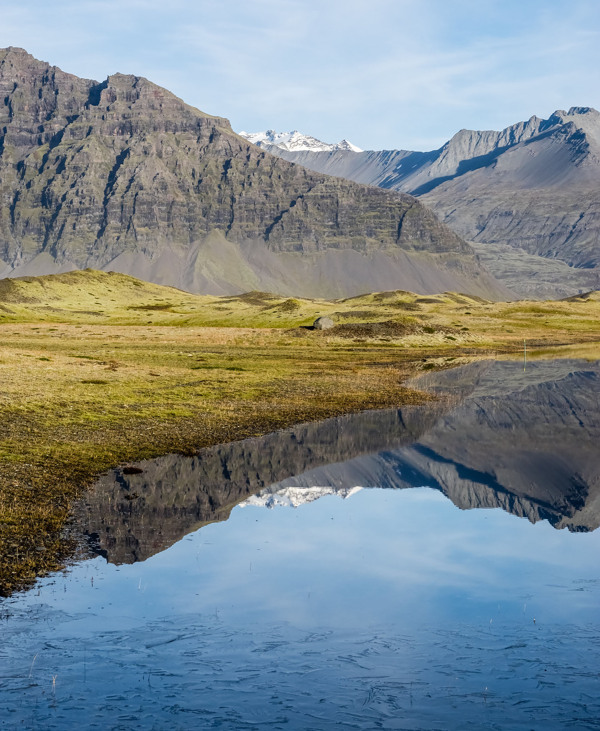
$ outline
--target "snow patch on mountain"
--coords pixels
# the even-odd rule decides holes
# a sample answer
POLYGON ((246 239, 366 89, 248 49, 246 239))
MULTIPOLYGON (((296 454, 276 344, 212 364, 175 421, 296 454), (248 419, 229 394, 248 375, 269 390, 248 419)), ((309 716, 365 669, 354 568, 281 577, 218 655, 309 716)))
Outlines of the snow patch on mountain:
POLYGON ((264 490, 239 504, 240 507, 254 506, 272 508, 281 506, 288 507, 298 507, 303 504, 309 503, 319 499, 327 495, 336 495, 344 499, 348 498, 363 489, 362 487, 342 488, 337 488, 329 486, 321 487, 313 486, 315 487, 290 487, 281 489, 275 492, 264 490))
POLYGON ((279 133, 274 130, 268 130, 263 132, 249 133, 242 131, 238 134, 259 147, 267 147, 272 145, 284 150, 294 152, 300 151, 325 152, 343 151, 358 152, 362 152, 362 150, 345 139, 338 143, 333 144, 325 143, 313 137, 303 134, 296 130, 289 132, 285 132, 279 133))

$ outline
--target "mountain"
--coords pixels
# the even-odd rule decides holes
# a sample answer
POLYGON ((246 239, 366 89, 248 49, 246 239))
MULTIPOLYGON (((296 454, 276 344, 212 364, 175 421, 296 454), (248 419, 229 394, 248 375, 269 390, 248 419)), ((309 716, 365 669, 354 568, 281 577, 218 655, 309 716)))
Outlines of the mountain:
POLYGON ((272 129, 265 132, 253 133, 249 133, 242 131, 238 134, 259 147, 267 147, 271 145, 285 151, 292 151, 333 152, 338 150, 356 152, 362 152, 362 150, 345 139, 338 143, 331 144, 323 142, 313 137, 305 135, 297 131, 278 133, 272 129))
POLYGON ((303 296, 347 296, 370 290, 406 288, 425 293, 453 289, 486 296, 501 296, 505 293, 481 265, 471 248, 414 198, 332 178, 280 160, 232 132, 229 121, 203 113, 144 78, 116 73, 102 82, 78 78, 34 58, 21 49, 9 48, 0 53, 0 276, 34 275, 86 268, 113 270, 196 292, 223 294, 259 289, 303 296))
POLYGON ((495 274, 514 286, 536 288, 544 296, 544 277, 547 281, 547 289, 564 296, 580 290, 597 288, 600 278, 600 113, 588 107, 574 107, 567 111, 556 111, 547 120, 535 117, 497 132, 462 130, 437 151, 415 152, 405 150, 353 152, 339 150, 328 152, 292 152, 269 146, 272 153, 317 171, 388 189, 398 190, 417 196, 459 235, 478 245, 476 249, 495 274), (532 279, 530 270, 537 267, 541 279, 532 279))
POLYGON ((426 486, 439 490, 461 509, 499 508, 534 522, 547 519, 555 528, 579 532, 592 531, 600 527, 600 457, 595 446, 600 433, 600 369, 597 364, 583 361, 553 361, 529 363, 525 371, 520 363, 487 361, 427 376, 427 387, 438 393, 454 393, 461 396, 455 408, 440 413, 438 421, 410 444, 337 464, 316 467, 301 475, 288 478, 261 491, 256 502, 268 503, 271 496, 316 485, 345 491, 356 485, 401 489, 426 486), (466 382, 472 391, 465 396, 466 382))
POLYGON ((434 403, 427 409, 369 411, 301 425, 265 436, 200 450, 197 456, 184 458, 180 455, 169 455, 141 462, 128 468, 111 470, 100 478, 77 509, 77 525, 96 550, 113 563, 131 563, 145 559, 165 549, 193 530, 212 522, 227 520, 233 507, 273 484, 333 461, 341 461, 414 441, 449 405, 440 401, 434 403))

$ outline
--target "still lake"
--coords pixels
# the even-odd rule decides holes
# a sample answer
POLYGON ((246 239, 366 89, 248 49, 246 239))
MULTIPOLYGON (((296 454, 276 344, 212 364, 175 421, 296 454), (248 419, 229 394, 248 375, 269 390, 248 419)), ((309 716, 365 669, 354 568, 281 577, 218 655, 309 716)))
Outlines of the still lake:
POLYGON ((600 530, 600 364, 564 360, 521 363, 485 361, 426 376, 419 382, 440 398, 426 406, 366 413, 304 425, 264 437, 208 449, 191 458, 169 456, 105 474, 77 512, 78 529, 90 545, 90 555, 64 572, 41 580, 31 590, 0 601, 0 728, 58 729, 600 729, 600 530))

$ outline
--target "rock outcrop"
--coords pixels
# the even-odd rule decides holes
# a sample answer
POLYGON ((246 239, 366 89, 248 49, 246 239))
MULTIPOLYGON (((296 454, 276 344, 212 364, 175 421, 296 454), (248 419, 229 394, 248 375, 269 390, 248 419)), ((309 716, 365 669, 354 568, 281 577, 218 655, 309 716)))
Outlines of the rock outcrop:
POLYGON ((328 317, 324 316, 316 319, 313 324, 314 329, 319 330, 324 330, 333 328, 335 324, 333 320, 328 317))
POLYGON ((479 263, 471 248, 414 198, 335 179, 277 159, 233 133, 227 120, 200 112, 144 78, 116 73, 101 83, 77 78, 32 57, 20 49, 8 48, 0 53, 0 276, 53 273, 75 268, 111 269, 156 282, 214 294, 260 289, 302 295, 347 295, 375 289, 402 288, 425 292, 453 289, 494 296, 502 291, 479 263))

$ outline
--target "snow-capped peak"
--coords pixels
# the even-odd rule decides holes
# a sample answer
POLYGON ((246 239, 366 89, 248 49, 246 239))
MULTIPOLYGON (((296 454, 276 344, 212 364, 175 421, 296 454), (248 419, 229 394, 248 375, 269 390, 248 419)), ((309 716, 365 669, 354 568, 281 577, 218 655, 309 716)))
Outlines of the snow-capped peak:
POLYGON ((325 143, 313 137, 301 133, 297 131, 279 133, 273 130, 268 130, 263 132, 249 133, 242 131, 238 134, 252 143, 262 147, 275 146, 283 150, 295 152, 298 151, 305 151, 318 152, 322 151, 331 152, 341 150, 356 152, 362 152, 362 150, 345 139, 338 143, 334 144, 325 143))
POLYGON ((335 148, 341 150, 346 150, 354 152, 362 152, 363 150, 350 142, 346 139, 344 139, 335 145, 335 148))

